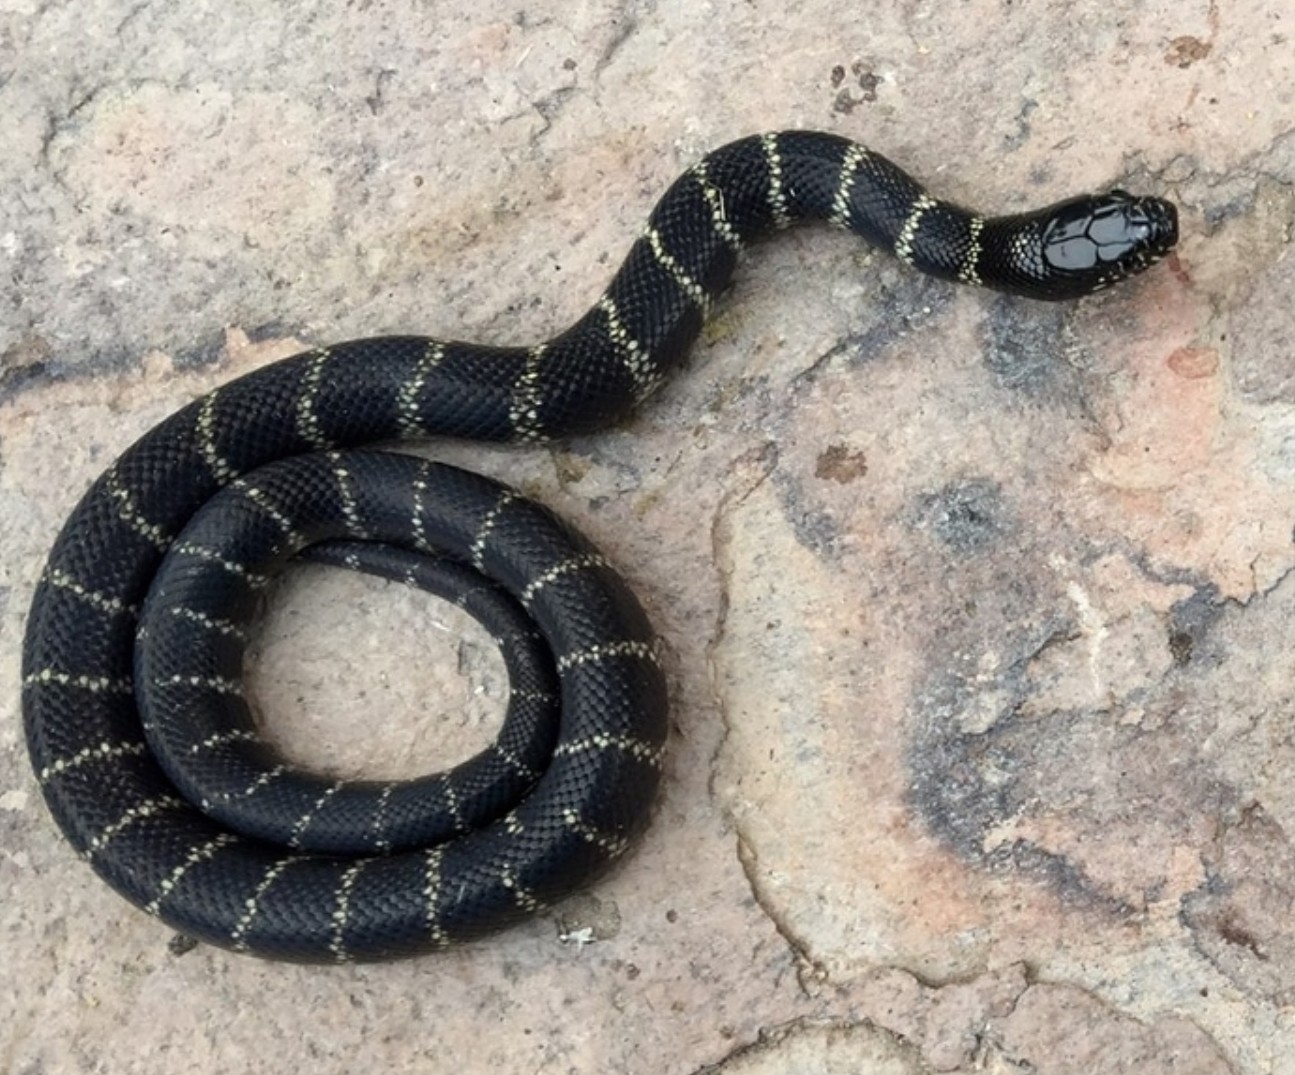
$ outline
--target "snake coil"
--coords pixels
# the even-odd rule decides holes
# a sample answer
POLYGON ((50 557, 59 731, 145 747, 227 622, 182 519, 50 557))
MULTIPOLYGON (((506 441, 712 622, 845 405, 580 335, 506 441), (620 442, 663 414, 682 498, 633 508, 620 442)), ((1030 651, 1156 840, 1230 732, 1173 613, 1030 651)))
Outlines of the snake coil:
POLYGON ((311 961, 375 960, 435 949, 497 929, 566 896, 616 859, 641 829, 660 776, 667 699, 654 635, 638 604, 604 558, 549 513, 495 482, 446 466, 356 446, 394 438, 441 437, 531 443, 605 427, 631 411, 680 363, 751 240, 807 217, 851 230, 924 273, 1037 299, 1075 299, 1142 270, 1173 248, 1178 230, 1172 204, 1117 192, 1069 200, 1036 212, 988 219, 936 199, 884 157, 833 134, 791 131, 744 138, 708 154, 670 186, 600 300, 565 333, 531 348, 502 348, 408 336, 363 339, 308 352, 247 374, 187 406, 140 438, 91 486, 59 534, 33 598, 24 648, 23 701, 28 752, 49 809, 68 840, 120 894, 176 929, 204 941, 271 958, 311 961), (500 642, 511 679, 508 712, 498 741, 454 770, 405 783, 335 781, 291 769, 257 738, 240 679, 247 627, 269 578, 300 553, 429 588, 479 616, 500 642))

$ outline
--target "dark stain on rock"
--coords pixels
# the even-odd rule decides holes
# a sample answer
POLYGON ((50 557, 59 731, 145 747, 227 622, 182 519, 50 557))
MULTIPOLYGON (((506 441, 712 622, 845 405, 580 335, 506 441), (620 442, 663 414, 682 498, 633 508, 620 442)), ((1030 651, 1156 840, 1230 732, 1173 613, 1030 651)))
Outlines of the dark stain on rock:
POLYGON ((1218 924, 1218 934, 1225 942, 1248 950, 1260 961, 1266 962, 1270 959, 1265 953, 1262 945, 1255 934, 1230 916, 1225 916, 1218 924))
POLYGON ((1166 64, 1183 69, 1189 68, 1195 63, 1206 58, 1212 50, 1211 44, 1191 35, 1182 35, 1170 41, 1170 47, 1163 58, 1166 64))
POLYGON ((46 379, 50 371, 51 347, 48 341, 39 335, 27 334, 0 354, 0 402, 10 399, 46 379))
MULTIPOLYGON (((1021 721, 1015 715, 1032 691, 1028 676, 1031 657, 1058 637, 1072 632, 1065 623, 1042 624, 1012 647, 1014 656, 991 683, 971 670, 948 670, 919 697, 912 719, 914 732, 906 751, 910 806, 934 836, 965 861, 991 873, 1017 875, 1049 888, 1067 906, 1090 909, 1121 919, 1135 916, 1139 910, 1114 894, 1079 864, 1060 852, 1023 839, 1007 840, 987 847, 991 834, 1012 820, 1033 815, 1040 811, 1038 773, 1063 762, 1049 753, 1075 736, 1077 726, 1091 722, 1091 714, 1065 711, 1021 721), (961 726, 988 691, 997 695, 994 715, 983 720, 984 730, 964 730, 961 726)), ((965 626, 949 633, 965 637, 965 626)))
POLYGON ((1212 585, 1202 585, 1189 597, 1176 603, 1170 610, 1167 619, 1168 646, 1175 664, 1181 667, 1193 663, 1199 666, 1215 665, 1224 658, 1224 654, 1216 652, 1209 639, 1211 630, 1224 611, 1224 605, 1217 588, 1212 585))
POLYGON ((989 549, 1011 528, 1000 485, 987 479, 968 479, 947 485, 936 492, 919 496, 914 513, 918 527, 934 534, 945 545, 961 555, 972 555, 989 549))
POLYGON ((1281 721, 1246 682, 1253 666, 1236 651, 1267 624, 1262 600, 1242 608, 1185 570, 1125 553, 1152 580, 1191 588, 1164 616, 1162 629, 1175 665, 1168 673, 1086 692, 1080 687, 1090 656, 1073 602, 1047 563, 1056 534, 1036 548, 1019 532, 988 555, 945 560, 943 570, 920 563, 921 576, 939 575, 920 594, 926 669, 915 680, 905 724, 904 762, 908 808, 934 838, 974 869, 1040 883, 1062 902, 1120 920, 1137 920, 1149 903, 1163 904, 1177 880, 1159 861, 1145 860, 1135 888, 1108 878, 1104 853, 1089 855, 1115 832, 1144 831, 1151 845, 1197 848, 1206 866, 1208 881, 1175 904, 1199 951, 1249 995, 1282 1004, 1295 1003, 1295 939, 1283 925, 1295 900, 1295 848, 1280 824, 1243 805, 1251 795, 1202 743, 1212 738, 1223 756, 1235 748, 1260 757, 1271 733, 1260 722, 1281 721))
MULTIPOLYGON (((924 673, 917 676, 906 721, 905 765, 908 808, 932 836, 972 868, 1047 888, 1064 905, 1123 922, 1143 912, 1141 896, 1114 885, 1086 858, 1085 840, 1098 841, 1108 825, 1150 810, 1185 834, 1199 816, 1199 801, 1211 783, 1171 731, 1158 735, 1122 720, 1125 698, 1085 697, 1062 686, 1071 672, 1085 673, 1088 657, 1076 609, 1054 571, 1045 566, 1055 534, 1042 547, 1031 544, 1026 533, 1014 533, 987 555, 947 560, 940 578, 926 587, 922 618, 928 626, 924 673), (1078 834, 1079 839, 1054 841, 1037 834, 1057 830, 1078 834)), ((990 484, 986 493, 993 505, 997 490, 990 484)))
POLYGON ((1002 872, 1007 870, 1043 884, 1057 894, 1062 903, 1075 907, 1098 908, 1117 918, 1125 918, 1137 913, 1135 907, 1103 890, 1082 869, 1065 857, 1025 840, 1016 840, 1009 844, 1003 844, 991 850, 986 858, 986 864, 991 871, 1002 872))
POLYGON ((854 97, 849 89, 842 89, 837 94, 833 103, 833 111, 839 114, 847 115, 853 112, 861 102, 854 97))
POLYGON ((833 111, 842 114, 849 114, 862 104, 875 102, 877 98, 877 90, 883 80, 882 76, 878 75, 862 61, 856 61, 851 65, 850 72, 853 76, 852 85, 845 85, 846 69, 841 64, 833 67, 830 78, 832 87, 838 91, 833 102, 833 111))
POLYGON ((828 446, 816 457, 815 476, 821 479, 834 481, 840 484, 848 484, 867 474, 868 468, 864 453, 850 449, 844 444, 836 443, 828 446))
POLYGON ((1280 1007, 1295 1003, 1295 940, 1288 927, 1289 909, 1295 896, 1295 853, 1281 825, 1257 804, 1251 804, 1214 844, 1207 863, 1207 881, 1183 899, 1180 920, 1190 932, 1197 950, 1246 995, 1280 1007))
POLYGON ((375 80, 373 92, 364 99, 372 115, 377 116, 385 109, 387 101, 386 97, 388 86, 397 73, 392 69, 385 68, 378 71, 375 80))
POLYGON ((1028 668, 1034 656, 1073 626, 1056 619, 1018 628, 1014 639, 1006 639, 999 648, 1009 653, 991 682, 985 682, 976 669, 951 656, 950 650, 964 648, 957 640, 980 635, 1026 606, 1028 595, 1011 593, 1012 582, 1006 578, 996 589, 1000 595, 999 610, 983 608, 973 601, 950 607, 938 631, 933 632, 929 676, 913 697, 912 735, 907 753, 912 802, 934 833, 963 855, 976 860, 983 856, 985 832, 1025 806, 1020 799, 1020 751, 1015 742, 1014 715, 1029 695, 1028 668), (981 713, 970 727, 969 715, 988 705, 992 711, 981 713))
POLYGON ((1195 641, 1189 632, 1170 630, 1168 638, 1168 645, 1172 659, 1176 665, 1182 666, 1190 663, 1195 641))
POLYGON ((200 943, 198 939, 183 933, 174 933, 167 945, 168 950, 174 957, 181 957, 196 949, 200 943))
POLYGON ((280 320, 270 320, 249 328, 245 329, 249 342, 256 343, 277 339, 300 338, 303 330, 280 320))
POLYGON ((1027 98, 1023 103, 1017 115, 1017 130, 1005 139, 1005 147, 1009 152, 1017 150, 1028 141, 1032 133, 1031 114, 1038 109, 1038 101, 1027 98))
POLYGON ((1017 797, 1019 760, 997 742, 993 734, 972 735, 947 728, 938 731, 937 723, 928 712, 927 725, 911 744, 909 755, 911 804, 935 836, 964 858, 979 862, 985 853, 983 843, 986 832, 1001 819, 1014 815, 1018 809, 1017 797))

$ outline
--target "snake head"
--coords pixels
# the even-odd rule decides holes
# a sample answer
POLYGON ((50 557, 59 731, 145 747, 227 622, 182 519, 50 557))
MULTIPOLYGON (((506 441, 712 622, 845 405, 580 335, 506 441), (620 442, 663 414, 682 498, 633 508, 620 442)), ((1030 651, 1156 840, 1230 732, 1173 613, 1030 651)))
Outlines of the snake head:
POLYGON ((1038 214, 1042 222, 1040 237, 1044 274, 1050 281, 1051 298, 1073 298, 1094 292, 1144 270, 1170 252, 1178 239, 1177 212, 1173 203, 1154 197, 1139 197, 1117 189, 1104 194, 1083 196, 1061 202, 1038 214))

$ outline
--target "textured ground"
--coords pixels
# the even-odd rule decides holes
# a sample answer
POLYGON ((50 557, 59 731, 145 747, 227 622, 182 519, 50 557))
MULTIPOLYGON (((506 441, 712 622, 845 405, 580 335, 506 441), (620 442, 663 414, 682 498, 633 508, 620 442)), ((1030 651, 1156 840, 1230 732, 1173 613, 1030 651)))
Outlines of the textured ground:
MULTIPOLYGON (((1060 0, 777 4, 659 0, 297 3, 0 0, 0 822, 0 1070, 15 1072, 437 1071, 519 1073, 1135 1073, 1295 1073, 1295 748, 1290 640, 1295 634, 1295 257, 1295 3, 1060 0), (579 524, 625 571, 669 645, 675 724, 664 794, 647 839, 620 871, 556 916, 444 957, 366 968, 282 968, 182 943, 100 885, 58 839, 27 768, 20 735, 17 658, 26 606, 55 529, 87 482, 140 431, 210 386, 307 343, 403 329, 495 342, 531 342, 562 326, 592 301, 669 179, 707 148, 753 130, 799 125, 842 131, 902 161, 943 195, 1001 211, 1115 183, 1171 196, 1183 207, 1180 256, 1135 285, 1068 308, 1043 307, 933 284, 821 228, 790 234, 753 256, 689 368, 628 427, 552 450, 512 453, 438 444, 433 452, 519 483, 579 524)), ((293 756, 343 772, 410 772, 465 754, 499 715, 501 669, 487 642, 431 600, 377 583, 300 570, 277 597, 253 673, 273 734, 293 756)))

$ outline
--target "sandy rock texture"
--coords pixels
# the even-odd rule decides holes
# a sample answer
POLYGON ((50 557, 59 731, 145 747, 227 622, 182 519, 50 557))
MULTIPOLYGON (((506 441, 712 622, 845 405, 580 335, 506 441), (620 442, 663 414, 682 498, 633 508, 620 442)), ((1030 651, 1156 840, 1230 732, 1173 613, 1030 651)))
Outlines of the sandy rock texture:
MULTIPOLYGON (((15 1075, 88 1071, 625 1073, 766 1072, 1295 1075, 1295 681, 1288 649, 1295 634, 1295 2, 1248 0, 883 0, 879 3, 646 0, 301 3, 0 0, 0 945, 0 1068, 15 1075), (806 227, 755 250, 685 369, 625 427, 549 448, 517 452, 433 443, 427 453, 497 475, 545 501, 594 538, 640 594, 667 646, 674 721, 663 793, 647 837, 615 875, 550 916, 445 956, 376 967, 275 966, 185 942, 121 901, 68 851, 46 813, 21 741, 19 653, 27 604, 60 521, 110 458, 170 411, 237 374, 314 343, 399 330, 492 342, 534 342, 565 326, 596 298, 660 192, 705 150, 750 131, 796 126, 840 131, 900 161, 940 195, 1001 212, 1112 184, 1168 195, 1180 204, 1183 238, 1176 257, 1131 285, 1070 306, 1046 306, 933 283, 838 232, 806 227)), ((249 674, 271 738, 301 762, 344 774, 411 774, 468 755, 498 721, 507 685, 488 637, 433 599, 376 582, 301 567, 277 591, 249 674)))

